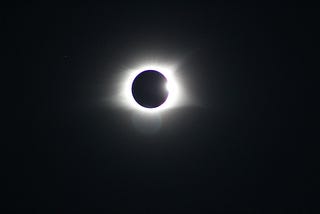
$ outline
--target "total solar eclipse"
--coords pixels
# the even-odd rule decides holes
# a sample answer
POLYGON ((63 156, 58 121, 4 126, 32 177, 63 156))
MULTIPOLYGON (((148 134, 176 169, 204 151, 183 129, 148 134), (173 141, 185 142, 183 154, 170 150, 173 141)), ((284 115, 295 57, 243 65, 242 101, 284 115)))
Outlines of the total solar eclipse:
POLYGON ((131 91, 132 91, 132 95, 137 103, 142 106, 146 108, 155 108, 161 106, 167 99, 169 92, 166 86, 167 86, 167 80, 165 76, 161 73, 155 70, 145 70, 137 75, 133 81, 131 91))
POLYGON ((184 79, 182 75, 180 75, 179 64, 178 62, 174 63, 165 62, 160 60, 141 60, 139 63, 129 66, 122 72, 117 73, 118 78, 114 81, 118 83, 114 85, 117 92, 112 99, 113 104, 126 110, 132 111, 136 113, 143 113, 144 117, 155 116, 159 114, 166 114, 175 108, 179 108, 190 104, 190 97, 184 86, 184 79))

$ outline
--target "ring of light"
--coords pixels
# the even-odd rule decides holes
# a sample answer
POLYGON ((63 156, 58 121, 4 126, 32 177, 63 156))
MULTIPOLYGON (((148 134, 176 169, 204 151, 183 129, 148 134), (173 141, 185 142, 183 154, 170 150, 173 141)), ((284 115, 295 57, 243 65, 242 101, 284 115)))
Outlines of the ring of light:
POLYGON ((154 64, 152 65, 146 65, 138 66, 137 68, 128 70, 125 75, 125 80, 123 83, 121 91, 122 96, 121 101, 127 103, 124 105, 130 109, 148 113, 162 112, 163 111, 177 106, 181 103, 182 99, 180 87, 177 81, 175 74, 175 66, 167 66, 154 64), (167 84, 166 87, 168 91, 168 96, 165 102, 161 105, 155 108, 146 108, 138 104, 134 99, 131 92, 131 87, 135 77, 145 70, 155 70, 159 72, 165 76, 167 80, 167 84))

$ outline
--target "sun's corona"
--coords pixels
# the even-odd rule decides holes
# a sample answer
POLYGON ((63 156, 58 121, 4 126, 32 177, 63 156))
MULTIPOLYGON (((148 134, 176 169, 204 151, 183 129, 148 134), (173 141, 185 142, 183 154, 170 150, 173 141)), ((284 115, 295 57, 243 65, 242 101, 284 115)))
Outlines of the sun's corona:
POLYGON ((178 106, 182 103, 181 87, 178 83, 176 75, 176 66, 168 66, 152 64, 142 65, 137 67, 133 69, 128 69, 123 77, 124 81, 121 85, 121 95, 119 99, 124 106, 129 109, 148 113, 161 112, 178 106), (157 71, 163 75, 167 80, 167 84, 166 82, 165 88, 168 92, 167 98, 163 104, 157 107, 153 108, 146 108, 138 104, 134 98, 132 94, 132 85, 136 77, 141 73, 147 70, 152 70, 157 71))

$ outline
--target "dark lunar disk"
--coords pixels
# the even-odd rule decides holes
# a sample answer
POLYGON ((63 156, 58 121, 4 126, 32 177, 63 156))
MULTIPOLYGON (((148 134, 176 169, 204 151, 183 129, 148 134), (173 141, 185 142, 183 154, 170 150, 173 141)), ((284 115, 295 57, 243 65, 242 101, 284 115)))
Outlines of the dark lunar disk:
POLYGON ((136 102, 140 105, 147 108, 155 108, 163 104, 166 100, 168 96, 168 92, 165 86, 166 86, 167 79, 160 72, 153 70, 147 70, 137 75, 133 82, 132 87, 132 94, 136 102))

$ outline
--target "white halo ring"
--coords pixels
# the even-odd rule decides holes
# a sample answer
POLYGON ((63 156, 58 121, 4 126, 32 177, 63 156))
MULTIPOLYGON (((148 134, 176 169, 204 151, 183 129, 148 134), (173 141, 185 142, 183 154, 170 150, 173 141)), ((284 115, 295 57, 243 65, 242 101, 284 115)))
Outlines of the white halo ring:
POLYGON ((176 107, 182 104, 183 97, 181 93, 181 87, 175 74, 176 66, 161 65, 155 64, 145 64, 138 67, 134 69, 129 69, 125 74, 124 81, 121 85, 121 94, 120 99, 124 106, 132 110, 136 110, 142 112, 151 113, 162 112, 169 109, 176 107), (135 100, 132 94, 132 84, 137 75, 147 70, 154 70, 159 72, 164 75, 167 80, 167 84, 166 86, 168 90, 168 96, 165 102, 161 105, 155 108, 146 108, 138 104, 135 100))

